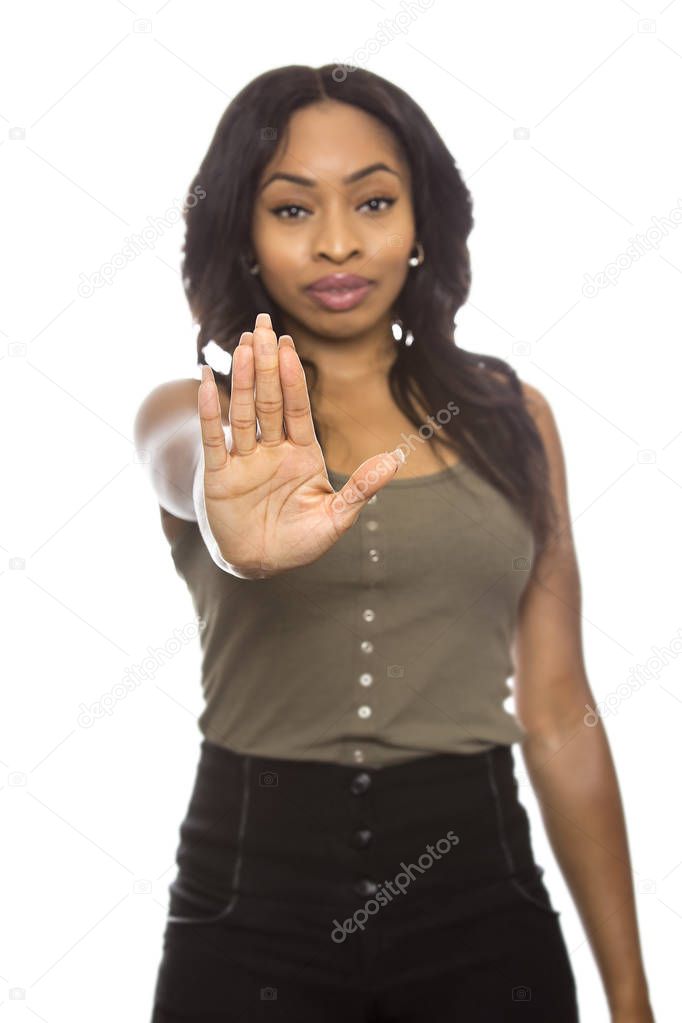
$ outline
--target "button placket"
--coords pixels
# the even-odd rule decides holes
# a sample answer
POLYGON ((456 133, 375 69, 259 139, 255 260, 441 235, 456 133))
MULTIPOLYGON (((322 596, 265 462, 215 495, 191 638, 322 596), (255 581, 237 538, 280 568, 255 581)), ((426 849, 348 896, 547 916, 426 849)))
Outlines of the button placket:
POLYGON ((367 899, 378 891, 378 883, 371 877, 372 863, 371 848, 374 838, 372 827, 372 789, 374 782, 371 774, 366 771, 360 771, 352 777, 349 786, 353 801, 353 820, 348 838, 349 844, 356 854, 354 873, 349 882, 355 894, 367 899))
MULTIPOLYGON (((374 494, 360 514, 358 523, 360 536, 361 556, 360 573, 364 591, 360 597, 359 622, 359 637, 356 641, 354 660, 355 671, 353 682, 357 699, 354 713, 357 726, 370 734, 373 729, 375 718, 375 692, 377 675, 375 645, 373 638, 376 628, 381 626, 379 618, 381 585, 385 577, 385 549, 381 526, 381 515, 377 508, 379 495, 374 494)), ((361 740, 350 750, 353 763, 360 764, 366 759, 361 740)))
MULTIPOLYGON (((381 529, 376 507, 378 494, 374 494, 368 501, 360 517, 362 556, 361 572, 367 600, 361 611, 361 636, 356 653, 356 660, 360 668, 356 675, 356 683, 359 687, 358 693, 363 693, 364 700, 355 707, 358 720, 368 724, 372 721, 373 709, 373 701, 369 697, 370 686, 374 685, 376 674, 374 659, 374 644, 368 636, 372 633, 377 617, 377 612, 375 606, 378 602, 379 585, 384 579, 384 561, 380 541, 381 529)), ((355 750, 353 755, 357 763, 364 759, 362 749, 355 750)))
MULTIPOLYGON (((380 516, 376 508, 366 507, 360 517, 360 521, 362 528, 363 570, 363 577, 369 588, 385 580, 386 542, 386 537, 382 527, 380 516)), ((374 495, 375 500, 379 495, 374 495)))
MULTIPOLYGON (((360 727, 374 730, 376 715, 377 657, 375 637, 383 625, 383 587, 386 571, 386 545, 381 523, 381 516, 376 506, 381 504, 379 495, 375 495, 367 503, 358 523, 361 527, 361 554, 360 575, 364 585, 359 612, 359 639, 356 643, 354 662, 357 668, 354 683, 359 698, 356 707, 356 721, 360 727)), ((371 875, 373 857, 370 852, 374 842, 371 814, 371 793, 366 794, 372 783, 372 777, 364 771, 355 776, 355 788, 363 791, 358 794, 358 814, 350 841, 358 856, 358 870, 353 881, 355 894, 365 899, 373 897, 379 886, 371 875)), ((358 763, 365 758, 359 743, 354 754, 358 763)))

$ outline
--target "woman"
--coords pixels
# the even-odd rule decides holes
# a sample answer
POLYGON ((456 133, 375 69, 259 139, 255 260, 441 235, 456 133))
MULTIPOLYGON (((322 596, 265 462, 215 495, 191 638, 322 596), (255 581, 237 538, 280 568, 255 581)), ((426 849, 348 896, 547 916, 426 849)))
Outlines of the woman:
POLYGON ((555 853, 594 949, 614 1023, 648 1023, 652 1018, 638 936, 625 826, 611 755, 601 721, 586 723, 585 706, 595 706, 582 658, 579 579, 571 533, 561 442, 547 400, 501 359, 473 354, 454 344, 454 317, 468 296, 471 199, 449 152, 424 113, 405 92, 368 71, 331 66, 278 68, 253 80, 227 108, 194 182, 185 213, 184 282, 196 322, 202 378, 162 385, 144 401, 135 423, 138 447, 154 450, 150 466, 173 559, 202 619, 203 738, 192 798, 183 822, 153 1009, 153 1023, 175 1020, 504 1021, 522 1014, 553 1023, 578 1020, 575 984, 559 921, 533 855, 527 813, 519 801, 511 748, 518 740, 555 853), (229 374, 215 376, 203 358, 209 339, 233 355, 229 374), (515 716, 502 706, 514 674, 515 716))

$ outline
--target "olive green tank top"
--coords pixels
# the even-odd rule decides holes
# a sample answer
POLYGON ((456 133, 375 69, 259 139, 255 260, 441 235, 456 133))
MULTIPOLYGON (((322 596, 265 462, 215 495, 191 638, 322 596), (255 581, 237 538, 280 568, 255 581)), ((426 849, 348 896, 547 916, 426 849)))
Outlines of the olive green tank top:
MULTIPOLYGON (((241 580, 221 570, 213 561, 194 521, 170 548, 175 567, 187 585, 196 611, 205 624, 200 633, 204 707, 197 724, 205 739, 244 754, 382 767, 435 753, 473 753, 521 740, 525 734, 516 716, 502 704, 513 699, 507 683, 514 671, 511 649, 519 599, 529 577, 534 551, 533 531, 505 497, 464 462, 427 476, 393 479, 364 506, 355 524, 317 561, 263 580, 241 580)), ((329 471, 329 479, 337 492, 348 477, 329 471)))

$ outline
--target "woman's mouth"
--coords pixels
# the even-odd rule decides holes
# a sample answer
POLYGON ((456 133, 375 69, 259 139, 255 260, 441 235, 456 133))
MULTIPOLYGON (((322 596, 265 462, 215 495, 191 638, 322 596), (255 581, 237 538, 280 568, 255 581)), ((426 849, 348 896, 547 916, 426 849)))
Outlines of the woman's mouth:
POLYGON ((344 311, 355 307, 363 301, 373 285, 369 283, 363 286, 343 289, 333 288, 322 290, 306 290, 313 300, 323 307, 331 310, 344 311))
POLYGON ((354 308, 363 301, 373 286, 374 282, 354 275, 339 275, 323 278, 306 288, 306 292, 316 303, 324 308, 335 311, 343 311, 354 308))

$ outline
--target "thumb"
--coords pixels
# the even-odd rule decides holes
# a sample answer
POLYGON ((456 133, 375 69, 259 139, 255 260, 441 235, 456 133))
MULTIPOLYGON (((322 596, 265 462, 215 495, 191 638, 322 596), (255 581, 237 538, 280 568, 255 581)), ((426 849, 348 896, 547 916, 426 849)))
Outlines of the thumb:
POLYGON ((337 523, 342 528, 348 528, 353 525, 368 500, 394 478, 398 470, 407 458, 401 446, 392 451, 373 456, 365 461, 353 472, 340 491, 330 497, 330 507, 337 523))

